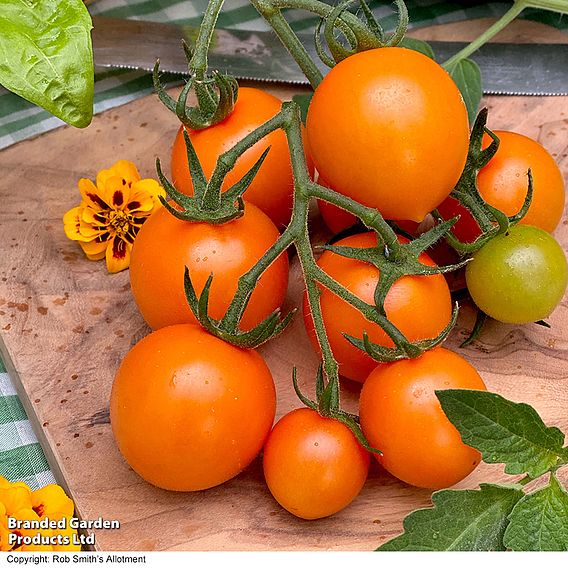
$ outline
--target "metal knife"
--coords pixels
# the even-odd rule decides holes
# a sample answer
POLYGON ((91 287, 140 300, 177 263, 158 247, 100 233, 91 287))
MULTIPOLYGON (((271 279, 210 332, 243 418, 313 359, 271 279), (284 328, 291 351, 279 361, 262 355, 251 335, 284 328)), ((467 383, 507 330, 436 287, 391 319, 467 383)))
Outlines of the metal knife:
MULTIPOLYGON (((152 71, 156 58, 160 58, 160 69, 164 72, 187 75, 187 65, 181 45, 181 39, 185 38, 190 44, 195 39, 197 31, 195 27, 93 16, 93 41, 95 66, 102 67, 138 69, 152 71)), ((487 43, 472 56, 481 68, 485 94, 541 95, 568 95, 568 35, 566 44, 531 44, 487 43)), ((215 32, 209 56, 210 68, 229 73, 239 79, 286 83, 304 85, 307 81, 299 68, 274 33, 267 31, 248 31, 219 29, 215 32)), ((437 60, 443 62, 464 47, 466 43, 431 41, 437 60)), ((299 34, 302 42, 324 73, 329 70, 316 56, 312 34, 299 34)))

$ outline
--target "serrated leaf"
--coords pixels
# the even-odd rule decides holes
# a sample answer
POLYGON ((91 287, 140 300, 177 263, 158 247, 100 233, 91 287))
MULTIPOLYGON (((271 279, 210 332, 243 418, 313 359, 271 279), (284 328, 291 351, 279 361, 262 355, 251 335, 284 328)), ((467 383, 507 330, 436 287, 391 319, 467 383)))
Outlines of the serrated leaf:
POLYGON ((474 123, 482 96, 482 83, 481 72, 477 64, 473 61, 469 59, 461 59, 446 67, 446 69, 458 87, 464 100, 467 110, 470 124, 474 123))
POLYGON ((82 0, 2 0, 0 19, 0 83, 10 90, 74 126, 86 127, 92 119, 94 82, 93 59, 90 31, 92 27, 90 16, 82 0))
POLYGON ((308 110, 313 94, 313 93, 307 94, 295 95, 291 98, 296 103, 297 103, 300 108, 301 117, 302 123, 306 124, 306 119, 308 110))
POLYGON ((431 46, 426 41, 415 38, 405 37, 401 41, 397 46, 402 47, 416 51, 425 55, 435 61, 435 54, 431 46))
POLYGON ((522 489, 516 486, 502 486, 482 483, 479 490, 444 490, 436 492, 432 495, 433 508, 414 511, 403 520, 404 533, 379 547, 377 551, 496 551, 505 550, 502 540, 508 521, 508 516, 515 505, 524 495, 522 489))
POLYGON ((504 543, 507 548, 516 551, 568 551, 568 493, 560 484, 555 476, 551 476, 549 485, 524 496, 514 507, 509 517, 510 522, 505 532, 504 543))
POLYGON ((563 449, 564 435, 558 428, 546 426, 534 408, 526 404, 512 402, 495 393, 472 390, 446 390, 436 392, 445 413, 459 432, 464 443, 479 450, 486 463, 506 463, 505 472, 511 474, 527 473, 531 477, 535 478, 549 471, 565 453, 563 449))

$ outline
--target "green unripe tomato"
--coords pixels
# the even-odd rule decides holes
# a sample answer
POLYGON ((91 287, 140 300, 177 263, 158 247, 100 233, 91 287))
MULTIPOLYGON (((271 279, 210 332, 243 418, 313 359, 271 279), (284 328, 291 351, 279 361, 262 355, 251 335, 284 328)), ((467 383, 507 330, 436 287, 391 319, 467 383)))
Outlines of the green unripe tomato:
POLYGON ((473 301, 485 313, 496 320, 507 323, 522 324, 537 321, 548 317, 562 299, 568 282, 568 266, 564 252, 556 240, 544 230, 526 225, 517 225, 510 228, 508 232, 491 240, 476 253, 466 268, 466 282, 473 301))

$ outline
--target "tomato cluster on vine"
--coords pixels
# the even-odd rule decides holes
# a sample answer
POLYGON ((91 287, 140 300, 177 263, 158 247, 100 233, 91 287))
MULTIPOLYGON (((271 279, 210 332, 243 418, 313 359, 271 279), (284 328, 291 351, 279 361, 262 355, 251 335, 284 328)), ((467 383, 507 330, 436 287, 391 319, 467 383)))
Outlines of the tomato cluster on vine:
MULTIPOLYGON (((342 58, 316 87, 303 128, 297 107, 251 87, 234 91, 231 81, 216 79, 216 90, 204 92, 202 62, 207 45, 202 38, 193 60, 199 105, 213 105, 193 113, 186 110, 187 86, 177 104, 164 93, 154 72, 160 97, 183 121, 173 146, 171 182, 158 170, 170 199, 143 225, 133 248, 130 271, 133 296, 148 325, 155 330, 132 349, 118 370, 111 397, 111 422, 119 448, 130 466, 150 483, 174 491, 195 491, 218 485, 239 474, 264 448, 263 467, 267 484, 275 499, 292 514, 309 520, 340 512, 359 494, 367 478, 371 454, 389 472, 405 483, 428 488, 448 487, 466 477, 480 462, 479 452, 465 445, 439 404, 434 391, 448 388, 487 389, 480 375, 462 356, 441 347, 458 316, 444 272, 464 269, 472 299, 484 313, 505 322, 525 323, 548 317, 564 294, 568 275, 564 253, 549 233, 557 226, 564 205, 563 182, 555 162, 540 145, 517 134, 487 130, 483 113, 470 134, 466 107, 457 86, 443 68, 427 56, 400 46, 369 49, 342 58), (294 314, 281 315, 290 269, 286 250, 294 244, 305 282, 304 321, 313 347, 322 357, 312 401, 291 381, 303 406, 285 415, 273 426, 276 404, 272 374, 255 347, 277 336, 294 314), (334 234, 359 222, 363 230, 327 244, 317 260, 308 227, 310 202, 317 199, 326 222, 334 234), (341 409, 339 378, 362 383, 359 417, 341 409), (455 265, 437 266, 427 252, 443 238, 457 250, 455 265), (195 124, 193 116, 219 118, 215 124, 195 124), (413 237, 401 236, 387 220, 413 237), (421 230, 429 216, 431 229, 421 230)), ((220 9, 220 2, 211 2, 209 10, 220 9)))

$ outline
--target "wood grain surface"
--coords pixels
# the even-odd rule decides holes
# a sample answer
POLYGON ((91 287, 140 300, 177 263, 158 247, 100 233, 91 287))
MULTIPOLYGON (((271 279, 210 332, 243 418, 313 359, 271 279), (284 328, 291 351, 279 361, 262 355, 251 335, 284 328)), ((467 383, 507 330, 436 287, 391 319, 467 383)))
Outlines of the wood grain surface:
MULTIPOLYGON (((166 164, 178 123, 153 96, 98 115, 86 131, 64 128, 9 148, 0 153, 0 349, 59 481, 67 486, 83 519, 119 519, 121 529, 96 531, 97 548, 109 550, 370 550, 401 531, 403 517, 416 507, 429 505, 430 492, 401 484, 374 464, 368 481, 359 498, 352 505, 332 518, 309 522, 298 520, 279 507, 265 487, 258 458, 239 477, 208 491, 184 494, 162 491, 143 482, 123 461, 113 441, 108 415, 109 395, 115 371, 125 352, 149 331, 136 309, 130 293, 128 271, 109 276, 103 263, 86 261, 77 244, 66 239, 61 225, 64 212, 78 203, 77 179, 91 177, 120 158, 134 161, 144 176, 154 176, 154 158, 159 155, 166 164)), ((472 323, 472 313, 465 309, 449 344, 476 366, 491 389, 511 399, 533 404, 547 422, 568 430, 568 302, 566 297, 550 319, 551 330, 534 325, 520 327, 490 324, 480 340, 466 350, 456 347, 472 323)), ((536 138, 555 156, 568 179, 568 97, 492 97, 486 99, 492 128, 511 129, 536 138)), ((302 388, 311 393, 317 361, 307 340, 300 317, 279 339, 262 348, 277 383, 279 416, 298 404, 291 388, 291 369, 296 364, 302 388)), ((503 480, 502 467, 483 465, 458 486, 475 487, 481 481, 503 480)), ((286 307, 298 305, 303 286, 297 265, 293 265, 286 307)), ((342 390, 346 408, 356 409, 358 387, 347 383, 342 390)), ((565 216, 555 236, 568 250, 568 228, 565 216)), ((527 38, 539 40, 543 28, 532 26, 527 38)), ((293 93, 288 88, 269 89, 286 99, 293 93)), ((461 29, 460 40, 471 31, 471 23, 461 29)), ((435 31, 435 37, 444 38, 444 29, 435 31)), ((546 40, 553 35, 546 27, 546 40)))

